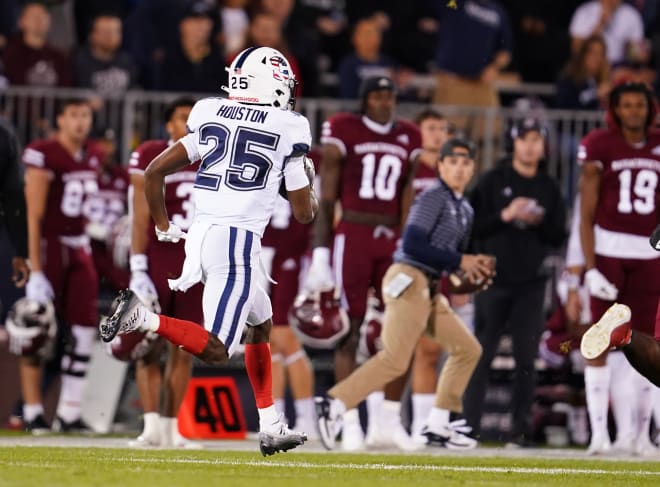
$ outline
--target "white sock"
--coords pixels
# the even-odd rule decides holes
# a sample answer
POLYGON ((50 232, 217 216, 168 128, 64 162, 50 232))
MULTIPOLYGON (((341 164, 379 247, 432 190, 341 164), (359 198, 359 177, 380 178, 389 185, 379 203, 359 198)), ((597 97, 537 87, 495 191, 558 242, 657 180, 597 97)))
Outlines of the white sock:
POLYGON ((274 404, 275 408, 278 412, 279 413, 285 414, 285 400, 282 398, 274 398, 274 404))
POLYGON ((296 424, 300 424, 298 423, 301 422, 307 425, 310 424, 315 424, 316 417, 315 412, 314 398, 310 397, 308 398, 298 399, 294 401, 294 403, 296 414, 296 424))
POLYGON ((265 408, 258 408, 258 412, 260 420, 260 424, 267 425, 271 425, 278 421, 280 415, 274 404, 270 406, 265 408))
POLYGON ((450 415, 450 411, 448 410, 436 407, 432 407, 428 419, 428 424, 429 428, 433 431, 438 431, 446 427, 449 423, 450 415))
POLYGON ((143 422, 144 422, 142 434, 144 436, 152 437, 156 435, 160 436, 161 425, 160 421, 160 417, 159 413, 155 412, 146 412, 143 416, 143 422))
POLYGON ((653 389, 656 387, 634 369, 632 373, 635 390, 636 404, 636 422, 635 422, 638 441, 649 441, 650 437, 650 424, 653 405, 653 389))
POLYGON ((630 398, 634 398, 636 393, 632 376, 632 368, 622 352, 609 352, 607 359, 607 366, 610 371, 610 396, 617 429, 617 441, 629 442, 633 440, 635 436, 634 419, 634 412, 635 402, 630 398))
POLYGON ((80 418, 82 396, 87 382, 86 375, 92 351, 97 334, 96 328, 71 325, 71 332, 74 343, 71 351, 64 354, 62 362, 61 389, 56 413, 64 422, 71 422, 80 418))
POLYGON ((401 422, 400 412, 401 410, 401 404, 399 401, 383 400, 381 408, 380 423, 380 427, 390 428, 390 426, 401 422))
POLYGON ((42 403, 38 403, 34 404, 23 404, 23 421, 28 422, 34 421, 39 415, 44 415, 44 409, 42 403))
POLYGON ((584 375, 587 404, 592 434, 592 438, 609 438, 607 426, 608 402, 608 396, 610 380, 610 369, 606 366, 602 367, 586 366, 584 375))
POLYGON ((160 416, 160 426, 161 436, 160 438, 161 446, 170 447, 174 445, 174 431, 176 427, 176 423, 175 418, 160 416))
POLYGON ((368 395, 366 399, 367 417, 367 432, 375 431, 378 429, 382 418, 382 406, 384 402, 384 391, 375 391, 368 395))
POLYGON ((412 396, 412 403, 413 417, 411 427, 411 436, 419 436, 424 426, 426 426, 429 416, 435 400, 435 394, 429 393, 414 393, 412 396))
POLYGON ((147 314, 144 327, 149 331, 157 332, 160 325, 160 319, 159 315, 150 311, 145 307, 143 308, 147 314))
POLYGON ((359 411, 355 408, 349 410, 345 410, 343 413, 343 420, 344 424, 349 424, 347 423, 356 424, 354 423, 360 424, 359 411))

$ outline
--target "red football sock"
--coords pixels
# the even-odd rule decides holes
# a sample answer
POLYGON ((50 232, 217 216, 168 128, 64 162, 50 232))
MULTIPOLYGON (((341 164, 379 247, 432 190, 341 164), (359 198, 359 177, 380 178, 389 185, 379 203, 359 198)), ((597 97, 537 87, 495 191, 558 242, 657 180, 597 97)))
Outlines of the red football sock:
POLYGON ((163 315, 159 315, 160 323, 157 333, 176 345, 180 346, 185 350, 194 355, 199 355, 205 348, 209 340, 209 333, 201 326, 196 323, 190 321, 177 319, 163 315))
POLYGON ((269 343, 260 343, 258 344, 246 344, 244 356, 247 373, 254 393, 257 408, 262 409, 273 405, 272 388, 271 356, 269 343))

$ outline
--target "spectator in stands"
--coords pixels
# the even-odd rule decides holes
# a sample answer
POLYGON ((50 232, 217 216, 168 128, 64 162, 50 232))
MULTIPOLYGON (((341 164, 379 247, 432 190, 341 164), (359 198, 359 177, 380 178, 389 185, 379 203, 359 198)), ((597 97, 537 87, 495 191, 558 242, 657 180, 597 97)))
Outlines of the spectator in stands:
POLYGON ((372 19, 364 19, 357 22, 353 29, 352 42, 354 51, 343 58, 340 64, 338 72, 339 76, 339 97, 354 99, 358 97, 359 88, 364 79, 379 76, 393 77, 395 69, 394 61, 381 52, 382 33, 378 23, 372 19))
POLYGON ((516 365, 512 399, 513 427, 510 442, 519 446, 529 445, 531 430, 530 414, 536 382, 535 363, 544 323, 543 306, 547 276, 542 265, 551 248, 561 245, 565 236, 566 212, 563 197, 556 182, 543 170, 542 161, 545 150, 545 130, 536 119, 523 119, 516 124, 512 132, 514 148, 510 164, 504 164, 482 175, 470 199, 475 213, 473 229, 473 244, 476 252, 493 255, 497 258, 496 275, 493 286, 475 296, 475 333, 484 350, 465 395, 465 412, 467 421, 478 435, 491 364, 496 354, 501 337, 507 328, 513 339, 513 353, 516 365))
POLYGON ((346 31, 347 21, 344 10, 346 6, 344 0, 328 0, 321 2, 314 0, 301 0, 296 2, 295 7, 286 23, 284 31, 286 39, 292 52, 298 60, 302 77, 305 81, 305 93, 311 96, 318 96, 324 93, 323 88, 330 83, 322 76, 322 72, 334 73, 349 44, 346 31))
POLYGON ((222 54, 216 43, 212 42, 211 37, 214 23, 214 13, 205 2, 197 2, 189 5, 179 23, 180 40, 179 45, 168 51, 159 67, 159 75, 157 81, 157 88, 164 90, 175 91, 203 92, 209 93, 218 92, 220 87, 226 79, 222 54))
POLYGON ((589 37, 593 35, 602 35, 605 41, 608 59, 613 66, 625 62, 627 45, 642 41, 644 34, 643 22, 640 14, 635 8, 621 0, 591 0, 578 8, 575 12, 571 21, 570 28, 573 52, 577 52, 581 44, 589 37))
POLYGON ((121 19, 115 15, 101 14, 93 20, 91 31, 89 35, 89 45, 84 47, 78 54, 75 61, 75 74, 77 86, 94 89, 101 94, 116 94, 121 93, 135 86, 137 77, 136 68, 129 54, 120 50, 122 39, 122 26, 121 19))
MULTIPOLYGON (((297 81, 301 83, 298 88, 298 94, 302 94, 302 81, 298 64, 296 58, 289 50, 286 42, 283 37, 282 25, 280 20, 272 14, 264 11, 253 14, 248 30, 244 45, 239 51, 252 46, 263 46, 275 48, 284 54, 289 62, 293 71, 297 81)), ((226 64, 231 64, 232 57, 226 64)))
POLYGON ((596 110, 602 107, 608 96, 610 88, 610 67, 607 58, 607 47, 601 35, 595 35, 586 39, 580 46, 577 52, 572 55, 557 84, 557 95, 556 106, 559 108, 577 110, 596 110))
POLYGON ((563 0, 559 2, 555 0, 506 0, 507 12, 510 16, 514 37, 513 68, 525 82, 548 83, 555 83, 557 75, 570 56, 570 36, 568 32, 568 24, 580 0, 563 0))
POLYGON ((468 0, 457 3, 456 8, 450 8, 446 2, 435 2, 436 11, 440 24, 435 57, 437 72, 437 86, 433 101, 440 104, 483 106, 498 106, 499 102, 494 83, 511 60, 512 44, 512 33, 508 16, 500 4, 492 0, 468 0))
POLYGON ((4 63, 7 78, 12 85, 47 86, 70 86, 72 81, 70 61, 64 55, 47 44, 47 36, 50 29, 51 18, 49 12, 41 3, 29 2, 24 6, 19 19, 19 25, 20 33, 10 40, 4 53, 4 63))
POLYGON ((222 30, 224 38, 224 58, 233 58, 237 53, 241 51, 241 47, 244 45, 250 21, 246 9, 247 0, 222 0, 221 14, 222 30))
POLYGON ((0 16, 0 54, 6 46, 8 39, 15 29, 18 10, 18 0, 0 0, 0 12, 2 12, 2 16, 0 16))

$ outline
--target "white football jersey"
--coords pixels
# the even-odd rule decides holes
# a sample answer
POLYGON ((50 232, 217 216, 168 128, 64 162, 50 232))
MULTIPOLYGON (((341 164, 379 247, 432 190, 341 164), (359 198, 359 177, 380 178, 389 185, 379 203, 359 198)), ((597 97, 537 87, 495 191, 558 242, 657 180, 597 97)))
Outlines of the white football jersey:
POLYGON ((201 160, 194 187, 194 199, 196 207, 195 220, 244 229, 261 236, 273 212, 282 178, 288 191, 300 189, 309 184, 304 168, 302 156, 308 152, 311 145, 311 134, 308 120, 299 113, 269 106, 247 105, 221 98, 207 98, 199 101, 194 105, 187 122, 190 133, 181 139, 191 162, 201 160))

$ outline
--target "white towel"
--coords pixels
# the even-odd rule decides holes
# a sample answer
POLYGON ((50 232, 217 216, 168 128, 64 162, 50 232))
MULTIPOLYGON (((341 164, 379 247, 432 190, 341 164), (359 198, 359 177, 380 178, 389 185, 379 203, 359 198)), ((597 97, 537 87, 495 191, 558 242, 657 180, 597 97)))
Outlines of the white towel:
POLYGON ((168 279, 170 289, 176 291, 187 291, 191 287, 202 280, 203 270, 202 272, 201 255, 202 245, 207 232, 212 225, 210 222, 199 221, 195 221, 188 230, 185 245, 185 252, 186 256, 180 277, 176 279, 168 279))

